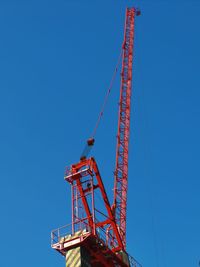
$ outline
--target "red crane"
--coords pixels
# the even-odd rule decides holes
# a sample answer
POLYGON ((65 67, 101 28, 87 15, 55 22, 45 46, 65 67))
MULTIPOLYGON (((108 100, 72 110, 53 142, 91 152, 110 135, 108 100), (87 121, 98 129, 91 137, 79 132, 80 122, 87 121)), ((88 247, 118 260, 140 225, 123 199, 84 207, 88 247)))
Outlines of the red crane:
MULTIPOLYGON (((119 112, 117 141, 115 179, 114 188, 114 200, 111 206, 96 162, 93 157, 89 158, 82 156, 80 162, 72 165, 66 169, 65 176, 65 180, 70 183, 72 195, 72 224, 53 230, 51 235, 52 247, 66 257, 66 267, 75 266, 83 266, 108 267, 122 266, 126 267, 131 266, 140 266, 134 258, 130 257, 126 251, 126 219, 128 164, 128 150, 130 126, 130 112, 132 80, 133 51, 134 37, 134 26, 135 16, 141 14, 136 8, 127 8, 126 15, 124 34, 122 65, 119 112)), ((90 147, 94 144, 94 139, 88 139, 88 146, 90 147)))

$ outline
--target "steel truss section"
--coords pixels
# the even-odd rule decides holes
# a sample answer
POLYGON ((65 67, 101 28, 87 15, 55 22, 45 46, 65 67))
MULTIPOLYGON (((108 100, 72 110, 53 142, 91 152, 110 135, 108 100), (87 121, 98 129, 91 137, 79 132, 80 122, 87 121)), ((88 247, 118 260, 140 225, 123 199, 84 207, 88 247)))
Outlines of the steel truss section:
POLYGON ((123 53, 122 64, 121 81, 120 96, 118 126, 118 128, 116 154, 115 180, 114 189, 114 199, 113 208, 115 215, 116 222, 120 230, 120 234, 124 247, 126 247, 126 218, 127 196, 127 190, 128 186, 127 182, 128 176, 128 151, 129 145, 130 123, 130 114, 131 98, 132 76, 133 55, 134 35, 134 27, 135 15, 139 15, 141 13, 134 8, 128 8, 126 11, 126 17, 124 33, 123 53))

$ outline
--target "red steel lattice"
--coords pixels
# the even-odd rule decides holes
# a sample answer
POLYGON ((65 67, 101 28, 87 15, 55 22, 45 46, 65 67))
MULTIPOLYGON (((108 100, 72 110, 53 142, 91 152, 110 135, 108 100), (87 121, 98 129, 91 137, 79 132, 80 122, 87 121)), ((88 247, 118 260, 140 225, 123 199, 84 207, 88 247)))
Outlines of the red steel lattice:
POLYGON ((134 8, 128 8, 126 12, 126 17, 124 35, 123 52, 122 65, 121 80, 120 97, 118 127, 116 157, 115 181, 114 188, 114 201, 113 208, 115 215, 116 222, 119 227, 121 237, 124 247, 126 246, 126 218, 127 196, 127 192, 128 184, 127 186, 128 170, 128 148, 129 144, 130 124, 130 112, 131 98, 132 76, 133 55, 134 33, 134 27, 135 15, 139 15, 141 13, 134 8))

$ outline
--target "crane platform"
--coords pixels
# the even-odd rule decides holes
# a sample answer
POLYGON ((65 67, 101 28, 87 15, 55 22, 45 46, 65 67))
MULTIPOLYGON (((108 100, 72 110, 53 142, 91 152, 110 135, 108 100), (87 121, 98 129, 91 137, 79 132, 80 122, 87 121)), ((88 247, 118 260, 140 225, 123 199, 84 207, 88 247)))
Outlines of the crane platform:
POLYGON ((141 265, 132 257, 125 252, 121 252, 115 253, 106 245, 106 234, 101 231, 96 235, 94 235, 90 232, 89 227, 85 221, 82 221, 82 226, 85 228, 74 233, 75 234, 70 234, 70 230, 71 224, 56 229, 51 232, 51 247, 63 255, 66 259, 66 266, 73 266, 77 267, 81 266, 96 267, 133 267, 141 267, 141 265))

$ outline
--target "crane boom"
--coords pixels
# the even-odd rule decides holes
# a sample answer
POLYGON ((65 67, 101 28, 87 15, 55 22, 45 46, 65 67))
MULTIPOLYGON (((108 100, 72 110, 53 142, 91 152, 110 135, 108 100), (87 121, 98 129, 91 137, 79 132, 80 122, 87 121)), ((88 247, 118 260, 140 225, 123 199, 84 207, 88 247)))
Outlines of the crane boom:
POLYGON ((119 228, 120 234, 124 247, 126 246, 126 218, 127 196, 127 190, 128 168, 128 161, 130 126, 130 114, 131 98, 132 76, 133 55, 134 35, 134 28, 135 16, 141 13, 134 8, 127 8, 126 13, 126 18, 125 23, 123 48, 122 69, 121 76, 120 99, 119 105, 118 126, 117 142, 116 153, 116 166, 115 171, 114 194, 114 201, 113 208, 114 206, 115 216, 116 222, 119 228))

